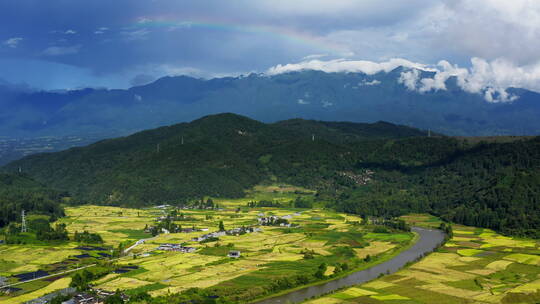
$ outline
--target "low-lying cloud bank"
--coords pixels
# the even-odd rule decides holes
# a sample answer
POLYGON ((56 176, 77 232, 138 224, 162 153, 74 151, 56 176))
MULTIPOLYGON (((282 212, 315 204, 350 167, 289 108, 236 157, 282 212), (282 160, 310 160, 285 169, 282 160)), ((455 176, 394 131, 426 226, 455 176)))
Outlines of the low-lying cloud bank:
POLYGON ((304 70, 320 70, 328 73, 337 72, 351 72, 371 75, 381 72, 389 72, 399 67, 403 67, 408 70, 402 72, 398 81, 410 90, 422 93, 447 89, 446 82, 450 77, 456 77, 458 86, 465 91, 471 93, 483 94, 486 101, 491 102, 510 102, 515 100, 519 97, 507 92, 507 88, 521 88, 533 91, 540 92, 540 63, 524 66, 518 66, 507 60, 501 59, 489 61, 479 58, 471 58, 471 68, 462 68, 447 61, 441 61, 435 66, 412 62, 404 59, 392 59, 386 62, 358 61, 341 59, 325 61, 317 60, 310 60, 294 64, 278 65, 269 69, 266 74, 271 75, 304 70), (434 77, 422 77, 421 71, 434 72, 434 77))

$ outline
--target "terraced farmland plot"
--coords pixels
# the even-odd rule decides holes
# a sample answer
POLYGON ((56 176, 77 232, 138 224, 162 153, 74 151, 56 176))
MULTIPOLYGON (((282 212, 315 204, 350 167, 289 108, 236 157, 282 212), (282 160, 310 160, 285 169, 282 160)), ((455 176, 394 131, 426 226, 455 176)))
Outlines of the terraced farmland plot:
MULTIPOLYGON (((540 259, 539 242, 535 240, 512 238, 500 235, 490 230, 463 226, 454 226, 454 236, 445 246, 413 265, 396 273, 362 285, 307 302, 311 304, 322 303, 468 303, 538 303, 540 299, 540 259)), ((415 215, 406 217, 409 221, 413 219, 428 226, 434 222, 432 218, 415 215)))
MULTIPOLYGON (((155 224, 158 218, 167 215, 171 208, 136 209, 100 206, 66 207, 66 216, 58 221, 66 224, 69 233, 87 231, 100 234, 104 240, 105 253, 123 243, 125 249, 141 239, 147 240, 131 248, 128 255, 114 262, 119 266, 130 264, 138 269, 110 273, 91 282, 95 287, 110 290, 122 289, 128 291, 146 290, 153 296, 183 292, 190 288, 201 288, 234 302, 246 301, 271 294, 279 290, 300 286, 362 268, 366 263, 363 259, 369 254, 372 263, 379 258, 393 256, 409 244, 413 238, 413 233, 372 233, 374 226, 361 224, 362 218, 321 209, 297 209, 281 207, 247 208, 250 199, 216 200, 221 207, 217 210, 181 209, 182 218, 173 222, 183 228, 195 228, 194 232, 162 233, 155 237, 144 232, 144 228, 155 224), (217 240, 198 242, 193 239, 217 230, 221 221, 226 230, 243 227, 259 227, 258 231, 239 235, 223 235, 217 240), (156 250, 163 243, 172 243, 195 248, 195 252, 187 253, 156 250), (259 217, 287 218, 291 226, 259 226, 259 217), (227 256, 231 250, 241 251, 241 257, 236 259, 227 256), (321 278, 314 276, 323 263, 326 267, 321 278), (276 287, 278 282, 289 282, 286 287, 276 287)), ((108 257, 97 260, 98 252, 75 249, 79 244, 71 242, 50 248, 25 245, 12 245, 1 248, 1 257, 5 262, 0 267, 0 273, 6 276, 45 268, 54 263, 69 261, 75 265, 81 261, 73 256, 85 255, 89 261, 103 263, 108 257), (27 260, 17 261, 16 257, 23 255, 27 260)), ((23 283, 23 289, 14 296, 0 296, 0 301, 22 297, 26 298, 45 292, 51 292, 64 287, 73 274, 69 274, 61 284, 38 279, 29 289, 23 283)), ((279 192, 254 195, 285 203, 298 196, 288 193, 279 192)), ((305 191, 300 188, 293 191, 305 191)))
MULTIPOLYGON (((193 287, 210 288, 222 296, 229 296, 232 292, 238 298, 257 297, 269 292, 264 288, 274 280, 305 275, 312 276, 322 262, 328 264, 325 275, 333 275, 336 268, 333 264, 348 263, 351 269, 362 265, 362 259, 368 254, 376 259, 378 255, 396 252, 412 239, 412 234, 400 233, 392 237, 385 234, 370 234, 371 227, 347 223, 351 218, 358 219, 321 210, 293 210, 270 208, 258 208, 247 212, 219 211, 204 211, 213 220, 201 220, 193 224, 199 227, 208 227, 210 232, 216 230, 218 221, 223 221, 225 227, 230 228, 240 226, 234 221, 257 223, 257 217, 262 215, 289 216, 293 227, 282 227, 262 226, 261 231, 237 236, 229 235, 219 237, 218 241, 200 244, 191 240, 201 232, 171 234, 161 235, 136 248, 134 252, 141 255, 150 254, 152 255, 128 261, 148 271, 139 274, 110 276, 107 280, 101 280, 97 287, 114 290, 115 286, 136 287, 159 283, 164 286, 149 293, 156 296, 172 292, 181 292, 193 287), (197 248, 196 253, 184 254, 169 251, 160 253, 153 251, 158 244, 173 241, 197 248), (241 259, 229 259, 226 254, 232 249, 241 251, 241 259), (305 259, 304 254, 306 250, 313 250, 313 258, 305 259), (340 230, 330 229, 332 225, 339 225, 340 230)), ((192 216, 196 211, 186 210, 186 216, 192 216)))

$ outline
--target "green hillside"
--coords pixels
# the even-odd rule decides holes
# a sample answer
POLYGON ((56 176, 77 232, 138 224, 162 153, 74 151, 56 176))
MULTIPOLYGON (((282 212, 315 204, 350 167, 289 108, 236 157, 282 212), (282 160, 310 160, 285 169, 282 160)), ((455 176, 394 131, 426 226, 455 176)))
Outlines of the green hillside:
POLYGON ((317 190, 319 198, 330 201, 329 206, 344 211, 367 215, 393 216, 411 212, 430 212, 456 222, 486 227, 509 233, 530 235, 540 228, 538 203, 540 168, 540 140, 536 138, 515 139, 510 142, 486 143, 441 136, 428 137, 426 132, 411 128, 382 122, 367 124, 309 121, 299 119, 267 124, 234 114, 221 114, 204 117, 194 121, 142 132, 126 137, 104 141, 82 148, 75 148, 62 152, 30 156, 5 167, 8 171, 22 170, 48 186, 66 191, 83 201, 113 205, 136 206, 166 203, 177 204, 204 196, 221 197, 242 197, 246 190, 264 181, 275 180, 317 190))
POLYGON ((63 216, 63 210, 60 205, 62 193, 48 189, 42 185, 25 175, 17 174, 6 174, 0 173, 0 228, 13 221, 19 221, 22 210, 36 214, 41 214, 49 216, 58 217, 63 216))
MULTIPOLYGON (((508 143, 481 143, 466 149, 458 149, 452 154, 428 165, 403 165, 395 162, 365 163, 360 166, 377 171, 377 182, 366 186, 348 190, 341 194, 334 206, 339 210, 367 215, 396 216, 411 212, 430 212, 450 221, 464 224, 490 228, 509 234, 540 237, 540 137, 508 143)), ((417 146, 430 149, 426 143, 431 139, 425 139, 425 143, 417 146)))
POLYGON ((380 132, 382 137, 390 137, 392 133, 419 136, 425 132, 388 124, 383 129, 377 124, 372 125, 366 124, 348 128, 347 132, 327 124, 310 121, 285 122, 276 124, 266 124, 233 114, 224 114, 206 117, 187 123, 141 132, 128 137, 104 141, 82 148, 76 148, 61 152, 31 156, 6 166, 9 171, 19 168, 49 186, 66 190, 88 201, 137 206, 166 202, 173 203, 206 195, 218 197, 238 197, 243 195, 245 190, 273 176, 311 186, 320 183, 322 177, 334 174, 336 170, 351 168, 357 155, 346 142, 365 138, 364 133, 376 138, 376 132, 380 132))

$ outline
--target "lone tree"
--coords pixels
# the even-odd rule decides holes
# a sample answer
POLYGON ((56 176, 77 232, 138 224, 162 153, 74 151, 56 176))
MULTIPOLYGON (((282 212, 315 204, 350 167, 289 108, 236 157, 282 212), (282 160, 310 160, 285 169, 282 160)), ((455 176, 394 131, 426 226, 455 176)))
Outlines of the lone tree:
POLYGON ((222 220, 221 222, 220 220, 219 225, 219 231, 225 231, 225 228, 222 220))

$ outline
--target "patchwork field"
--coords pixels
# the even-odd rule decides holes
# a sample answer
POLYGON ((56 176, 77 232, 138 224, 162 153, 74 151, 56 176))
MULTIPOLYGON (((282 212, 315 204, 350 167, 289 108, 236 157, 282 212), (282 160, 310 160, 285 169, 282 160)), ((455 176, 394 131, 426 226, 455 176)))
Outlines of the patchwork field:
POLYGON ((351 269, 361 267, 365 256, 369 255, 375 257, 394 254, 409 243, 413 234, 403 233, 374 234, 370 232, 372 226, 351 224, 346 221, 359 222, 360 218, 319 209, 295 209, 253 208, 241 212, 186 210, 184 214, 196 220, 182 222, 183 227, 207 228, 211 231, 216 231, 217 223, 222 220, 226 229, 242 226, 256 225, 258 217, 262 215, 291 216, 290 222, 297 228, 262 226, 262 231, 235 236, 229 235, 220 237, 218 241, 201 244, 190 240, 197 236, 201 236, 201 232, 169 234, 161 235, 137 247, 132 251, 140 257, 127 260, 128 264, 140 266, 139 270, 130 273, 110 275, 104 280, 98 281, 96 287, 110 290, 151 287, 149 293, 154 296, 183 291, 192 287, 211 288, 221 295, 229 296, 232 291, 240 299, 259 296, 268 293, 266 286, 281 278, 290 278, 316 272, 321 263, 327 263, 326 275, 333 275, 336 263, 348 263, 351 269), (184 244, 199 249, 194 253, 158 252, 154 250, 159 244, 172 242, 184 244), (242 256, 239 260, 228 258, 227 253, 232 250, 239 250, 242 256), (304 259, 304 250, 314 251, 313 259, 304 259), (206 220, 207 214, 213 218, 206 220))
MULTIPOLYGON (((454 236, 446 245, 415 264, 396 273, 362 285, 346 289, 318 299, 306 302, 311 304, 322 303, 442 303, 540 303, 540 242, 533 240, 512 238, 500 235, 490 230, 456 225, 453 230, 454 236)), ((404 218, 425 226, 437 226, 439 221, 429 216, 410 215, 404 218)))
MULTIPOLYGON (((217 295, 234 301, 243 302, 283 290, 346 274, 355 269, 361 269, 393 256, 409 245, 414 237, 412 233, 390 231, 386 233, 373 233, 374 226, 363 222, 360 217, 338 213, 320 208, 306 209, 296 209, 288 207, 248 207, 248 201, 267 200, 285 205, 299 196, 309 199, 313 196, 309 190, 285 186, 273 185, 255 188, 245 199, 215 199, 220 209, 179 209, 183 219, 173 221, 183 228, 192 228, 196 231, 173 233, 163 233, 154 237, 144 231, 145 227, 155 225, 162 218, 172 212, 172 207, 137 209, 97 206, 66 207, 66 216, 57 222, 66 224, 69 233, 87 231, 100 234, 105 242, 96 249, 86 249, 81 245, 71 241, 52 246, 34 245, 0 245, 0 276, 7 278, 8 283, 17 283, 16 275, 33 271, 45 271, 50 274, 94 263, 99 264, 88 269, 113 269, 90 283, 96 288, 111 290, 121 289, 131 293, 145 291, 154 296, 185 291, 193 287, 208 289, 217 295), (224 235, 206 242, 197 242, 192 239, 218 230, 220 221, 226 230, 243 227, 256 227, 259 231, 237 235, 224 235), (195 252, 189 253, 157 250, 160 244, 172 243, 195 248, 195 252), (125 257, 111 259, 105 255, 121 244, 126 249, 142 239, 146 242, 133 246, 125 257), (290 225, 280 226, 260 226, 258 219, 271 216, 287 219, 290 225), (228 258, 229 251, 241 251, 241 258, 228 258), (315 274, 325 265, 320 277, 315 274), (369 254, 370 260, 364 260, 369 254)), ((56 280, 39 280, 15 286, 22 289, 0 297, 1 302, 16 303, 40 296, 69 286, 73 272, 56 280)))

